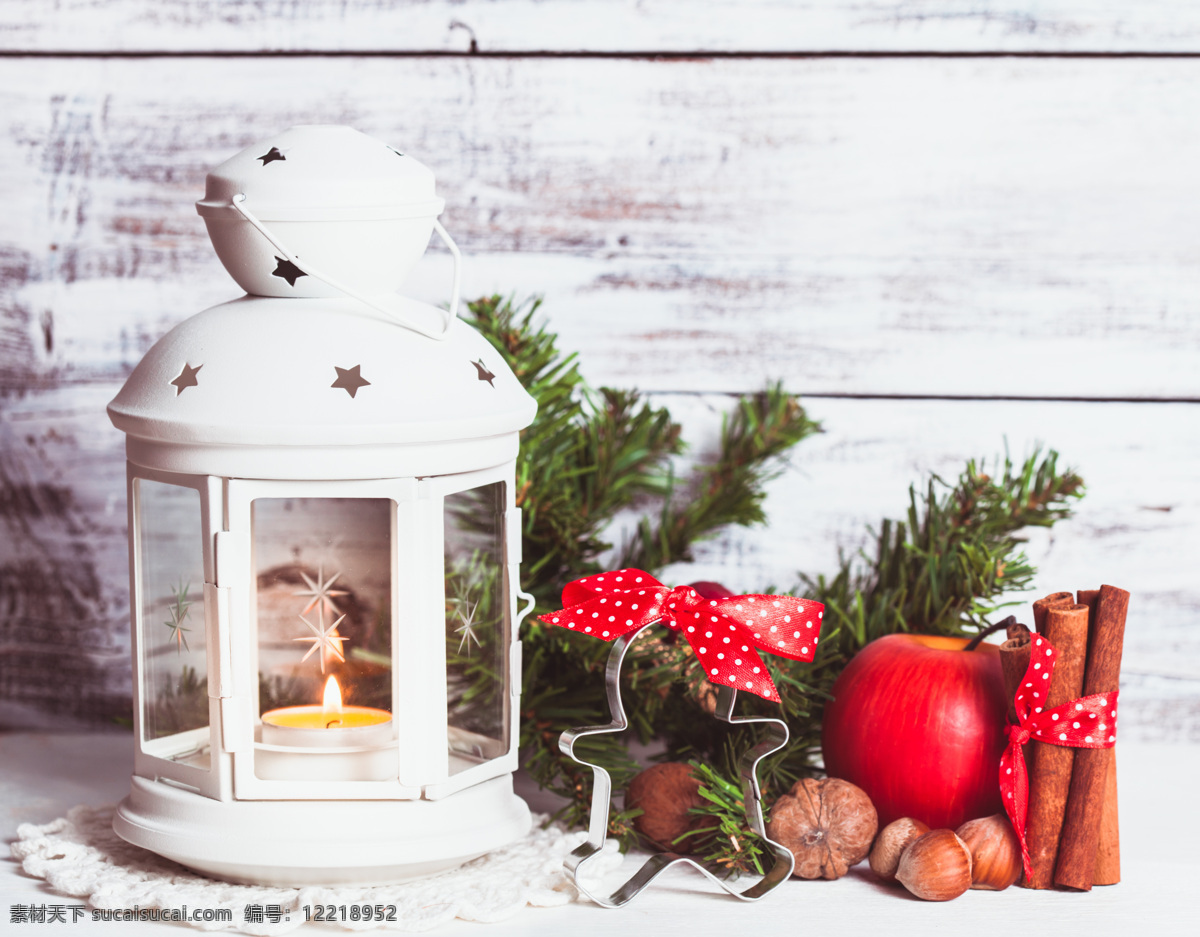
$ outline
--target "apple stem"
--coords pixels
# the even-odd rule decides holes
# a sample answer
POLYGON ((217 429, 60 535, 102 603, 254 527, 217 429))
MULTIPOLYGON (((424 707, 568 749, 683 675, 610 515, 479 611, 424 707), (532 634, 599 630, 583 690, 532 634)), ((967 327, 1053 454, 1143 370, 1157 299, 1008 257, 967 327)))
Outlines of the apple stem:
POLYGON ((1010 615, 1005 619, 997 623, 990 625, 980 632, 964 647, 964 651, 970 651, 976 649, 983 640, 990 635, 1008 627, 1016 622, 1015 616, 1010 615))

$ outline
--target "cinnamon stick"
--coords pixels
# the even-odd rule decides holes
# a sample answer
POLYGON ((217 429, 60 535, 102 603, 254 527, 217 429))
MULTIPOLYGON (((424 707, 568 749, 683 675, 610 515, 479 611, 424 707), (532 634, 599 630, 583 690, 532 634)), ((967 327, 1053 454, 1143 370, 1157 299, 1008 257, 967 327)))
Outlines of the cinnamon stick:
MULTIPOLYGON (((1058 861, 1054 877, 1055 882, 1064 887, 1088 891, 1093 885, 1111 751, 1104 749, 1080 749, 1075 757, 1058 861)), ((1118 690, 1124 630, 1129 596, 1127 591, 1103 584, 1097 599, 1083 691, 1083 696, 1118 690)), ((1113 726, 1100 730, 1115 734, 1115 720, 1113 726)))
MULTIPOLYGON (((1071 606, 1074 602, 1074 598, 1070 592, 1057 592, 1038 600, 1033 603, 1034 629, 1040 634, 1045 634, 1045 623, 1047 611, 1051 608, 1071 606)), ((1052 638, 1050 642, 1055 643, 1052 638)))
MULTIPOLYGON (((1120 876, 1119 820, 1118 811, 1116 753, 1115 748, 1110 750, 1104 800, 1093 885, 1119 884, 1120 876)), ((1089 648, 1094 640, 1095 626, 1095 606, 1100 589, 1077 591, 1078 604, 1087 604, 1092 611, 1089 620, 1089 648)))
POLYGON ((1099 588, 1092 590, 1077 590, 1077 603, 1089 606, 1089 635, 1094 618, 1095 605, 1099 595, 1099 588))
POLYGON ((1108 768, 1105 789, 1104 809, 1102 813, 1095 871, 1093 878, 1093 885, 1108 885, 1120 883, 1120 854, 1117 800, 1117 774, 1116 755, 1115 748, 1108 750, 1108 768))
MULTIPOLYGON (((1060 838, 1071 783, 1075 749, 1033 741, 1029 747, 1035 752, 1029 770, 1029 808, 1027 824, 1027 837, 1032 874, 1025 886, 1040 889, 1049 888, 1053 885, 1060 838)), ((1082 696, 1087 652, 1088 624, 1088 606, 1073 604, 1046 608, 1042 632, 1056 649, 1057 659, 1044 706, 1049 709, 1082 696)))
POLYGON ((1011 724, 1017 724, 1017 718, 1014 705, 1014 698, 1029 664, 1031 640, 1028 628, 1020 624, 1010 626, 1007 631, 1007 640, 1000 645, 999 650, 1006 698, 1008 705, 1008 719, 1011 724))
MULTIPOLYGON (((1053 607, 1066 607, 1074 603, 1070 592, 1057 592, 1048 595, 1034 602, 1033 606, 1034 630, 1040 634, 1044 633, 1046 617, 1048 610, 1053 607)), ((1026 746, 1025 756, 1028 775, 1032 778, 1035 773, 1037 757, 1044 746, 1040 744, 1026 746)))

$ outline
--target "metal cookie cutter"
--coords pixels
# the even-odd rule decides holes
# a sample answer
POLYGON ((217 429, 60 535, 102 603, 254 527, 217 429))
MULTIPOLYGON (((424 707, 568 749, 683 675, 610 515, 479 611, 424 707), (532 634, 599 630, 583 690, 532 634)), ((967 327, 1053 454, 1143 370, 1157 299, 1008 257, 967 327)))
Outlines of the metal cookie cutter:
POLYGON ((774 718, 738 718, 733 715, 738 690, 719 685, 715 717, 733 725, 760 723, 770 725, 770 737, 745 753, 739 763, 746 817, 751 828, 764 842, 776 858, 761 880, 739 892, 699 861, 673 852, 661 852, 650 857, 634 875, 608 896, 598 896, 581 883, 580 874, 589 861, 600 853, 606 840, 612 793, 611 777, 604 768, 578 758, 573 751, 576 741, 585 737, 622 731, 629 726, 621 699, 619 677, 624 658, 634 639, 653 622, 617 638, 608 659, 605 676, 607 697, 612 720, 608 725, 573 728, 563 732, 559 740, 559 749, 574 761, 592 769, 594 781, 587 840, 566 858, 564 865, 579 890, 594 902, 606 908, 621 907, 633 899, 663 872, 675 865, 687 865, 696 869, 730 895, 745 901, 757 901, 788 878, 794 869, 794 856, 788 849, 767 836, 761 805, 761 792, 756 777, 756 767, 763 758, 783 748, 790 736, 785 722, 774 718))

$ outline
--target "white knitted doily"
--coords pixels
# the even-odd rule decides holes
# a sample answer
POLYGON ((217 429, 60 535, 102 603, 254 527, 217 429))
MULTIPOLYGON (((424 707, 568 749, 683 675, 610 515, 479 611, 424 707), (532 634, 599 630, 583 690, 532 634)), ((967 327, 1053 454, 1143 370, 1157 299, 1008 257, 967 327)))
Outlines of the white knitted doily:
MULTIPOLYGON (((47 825, 22 824, 11 851, 26 873, 45 880, 57 893, 86 900, 93 908, 106 910, 195 908, 232 910, 231 923, 188 922, 203 930, 234 930, 253 935, 274 935, 289 932, 305 922, 304 908, 322 905, 395 905, 397 912, 395 921, 335 921, 345 930, 366 930, 386 926, 389 930, 424 931, 456 918, 491 923, 509 918, 525 907, 556 907, 576 900, 580 894, 563 871, 563 858, 585 839, 584 832, 568 832, 558 825, 542 826, 546 818, 535 815, 533 829, 523 840, 440 875, 404 884, 367 887, 346 886, 290 888, 238 885, 212 880, 119 838, 112 830, 113 807, 95 809, 81 805, 47 825), (278 906, 285 914, 280 921, 245 921, 246 906, 278 906)), ((610 840, 604 856, 597 859, 597 875, 614 871, 623 859, 610 840)))

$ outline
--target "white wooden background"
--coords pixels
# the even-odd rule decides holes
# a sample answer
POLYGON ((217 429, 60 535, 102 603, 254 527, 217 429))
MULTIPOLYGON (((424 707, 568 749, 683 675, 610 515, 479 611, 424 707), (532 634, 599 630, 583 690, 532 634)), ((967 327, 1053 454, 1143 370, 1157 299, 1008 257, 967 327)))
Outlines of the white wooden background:
MULTIPOLYGON (((1200 740, 1200 494, 1200 173, 1200 8, 1157 0, 914 0, 907 2, 528 0, 398 2, 295 0, 5 0, 0 18, 0 728, 81 725, 123 711, 129 694, 123 448, 103 409, 139 356, 176 321, 237 292, 213 255, 194 207, 207 169, 254 140, 298 122, 344 122, 403 147, 435 170, 448 207, 443 219, 467 255, 467 294, 544 292, 546 312, 593 382, 645 388, 679 415, 698 450, 711 442, 731 396, 782 378, 827 429, 801 447, 771 493, 769 529, 735 533, 703 547, 697 567, 677 574, 751 588, 833 568, 838 550, 858 547, 865 524, 904 510, 907 486, 929 470, 955 474, 965 459, 1051 443, 1089 482, 1076 518, 1030 540, 1040 593, 1112 583, 1131 589, 1122 732, 1147 738, 1200 740)), ((449 260, 433 250, 406 289, 432 302, 445 299, 449 260)))

